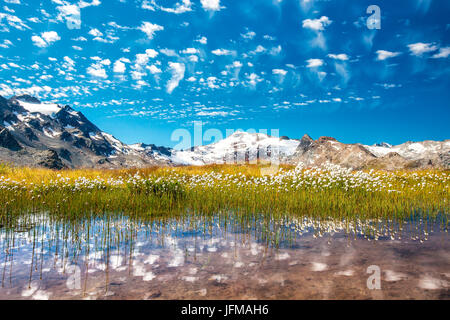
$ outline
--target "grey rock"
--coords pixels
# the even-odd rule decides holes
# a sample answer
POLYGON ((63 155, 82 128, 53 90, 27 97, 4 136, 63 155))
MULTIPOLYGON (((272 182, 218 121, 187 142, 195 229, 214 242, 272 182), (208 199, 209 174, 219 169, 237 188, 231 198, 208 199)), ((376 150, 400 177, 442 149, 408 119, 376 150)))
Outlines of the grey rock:
POLYGON ((56 151, 54 150, 49 149, 49 150, 42 152, 41 155, 42 159, 38 162, 38 165, 47 168, 52 169, 59 170, 67 168, 67 167, 62 161, 59 157, 56 151))
POLYGON ((0 146, 4 148, 6 148, 12 151, 18 151, 22 149, 20 145, 17 141, 9 131, 8 129, 0 126, 0 146))

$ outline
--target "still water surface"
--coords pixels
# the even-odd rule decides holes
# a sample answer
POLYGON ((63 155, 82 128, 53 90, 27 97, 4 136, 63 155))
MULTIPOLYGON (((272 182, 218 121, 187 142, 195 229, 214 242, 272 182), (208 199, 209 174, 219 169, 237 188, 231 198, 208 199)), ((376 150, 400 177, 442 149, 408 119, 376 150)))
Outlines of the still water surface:
POLYGON ((382 221, 371 222, 351 221, 317 221, 306 218, 270 219, 265 217, 239 218, 231 216, 189 217, 139 222, 116 216, 68 221, 54 220, 45 214, 29 217, 24 221, 17 221, 13 227, 2 226, 0 230, 0 299, 411 299, 450 299, 450 240, 447 230, 448 225, 442 221, 412 220, 401 223, 382 221), (380 270, 380 289, 368 289, 367 280, 374 273, 371 265, 380 270))

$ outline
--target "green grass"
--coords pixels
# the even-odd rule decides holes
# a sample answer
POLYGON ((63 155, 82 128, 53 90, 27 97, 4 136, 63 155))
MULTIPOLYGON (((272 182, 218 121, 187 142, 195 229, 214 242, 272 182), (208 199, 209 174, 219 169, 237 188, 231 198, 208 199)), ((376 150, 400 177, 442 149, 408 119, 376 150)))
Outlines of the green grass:
POLYGON ((334 168, 323 170, 296 170, 286 167, 275 176, 261 176, 258 166, 207 166, 209 167, 153 168, 142 170, 71 170, 58 172, 42 169, 1 167, 0 188, 0 220, 4 223, 13 216, 31 213, 47 212, 53 216, 67 219, 85 216, 101 216, 105 214, 118 214, 137 218, 171 217, 189 214, 213 215, 232 212, 236 215, 266 214, 274 217, 293 216, 300 217, 305 216, 320 219, 405 219, 412 215, 431 216, 439 215, 447 219, 449 208, 449 173, 445 171, 404 171, 388 172, 384 171, 352 172, 334 168))

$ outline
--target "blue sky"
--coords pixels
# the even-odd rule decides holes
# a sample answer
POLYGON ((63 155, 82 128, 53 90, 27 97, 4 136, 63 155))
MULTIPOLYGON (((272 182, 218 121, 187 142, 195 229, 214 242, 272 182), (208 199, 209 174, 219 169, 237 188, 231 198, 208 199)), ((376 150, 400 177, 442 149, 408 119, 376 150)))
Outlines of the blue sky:
POLYGON ((348 1, 316 0, 88 0, 80 1, 46 0, 40 1, 0 0, 0 95, 7 97, 27 92, 43 100, 68 104, 82 112, 99 127, 127 143, 143 142, 174 147, 170 134, 181 127, 193 131, 193 121, 203 121, 205 130, 215 128, 225 133, 225 129, 279 129, 280 134, 299 139, 306 132, 314 138, 324 135, 334 137, 343 142, 361 142, 367 144, 385 141, 395 144, 411 140, 450 139, 449 71, 450 39, 450 2, 446 0, 348 1), (371 4, 379 5, 381 16, 381 29, 368 29, 366 8, 371 4))

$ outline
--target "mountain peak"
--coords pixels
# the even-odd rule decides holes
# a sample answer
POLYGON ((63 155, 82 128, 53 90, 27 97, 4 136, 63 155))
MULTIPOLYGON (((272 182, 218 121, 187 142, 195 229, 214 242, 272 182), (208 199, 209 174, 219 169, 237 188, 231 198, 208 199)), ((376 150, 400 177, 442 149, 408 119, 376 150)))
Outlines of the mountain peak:
POLYGON ((10 99, 12 100, 16 100, 29 103, 37 104, 41 104, 41 101, 35 97, 32 96, 27 94, 23 94, 25 95, 14 96, 10 99))
POLYGON ((380 142, 382 143, 377 143, 373 146, 380 147, 391 148, 392 146, 391 144, 384 142, 380 142))
POLYGON ((18 104, 28 112, 33 113, 40 113, 52 117, 59 112, 62 108, 58 104, 50 103, 43 103, 36 98, 32 97, 28 95, 21 95, 23 96, 14 97, 10 99, 18 104))
POLYGON ((277 137, 279 136, 269 135, 268 133, 258 132, 251 132, 239 130, 233 132, 233 133, 226 137, 226 139, 231 138, 244 138, 248 137, 254 139, 260 139, 273 138, 277 138, 281 140, 292 140, 287 136, 283 136, 277 137))
POLYGON ((320 144, 321 143, 328 141, 334 141, 336 142, 337 140, 335 138, 326 136, 322 136, 317 140, 320 144))
POLYGON ((298 151, 302 153, 303 153, 309 150, 310 147, 315 144, 314 140, 307 134, 303 134, 305 135, 300 139, 299 147, 298 145, 298 151))
POLYGON ((244 131, 240 130, 236 130, 238 131, 235 131, 230 135, 226 138, 233 137, 240 137, 252 135, 255 133, 251 133, 244 131))

